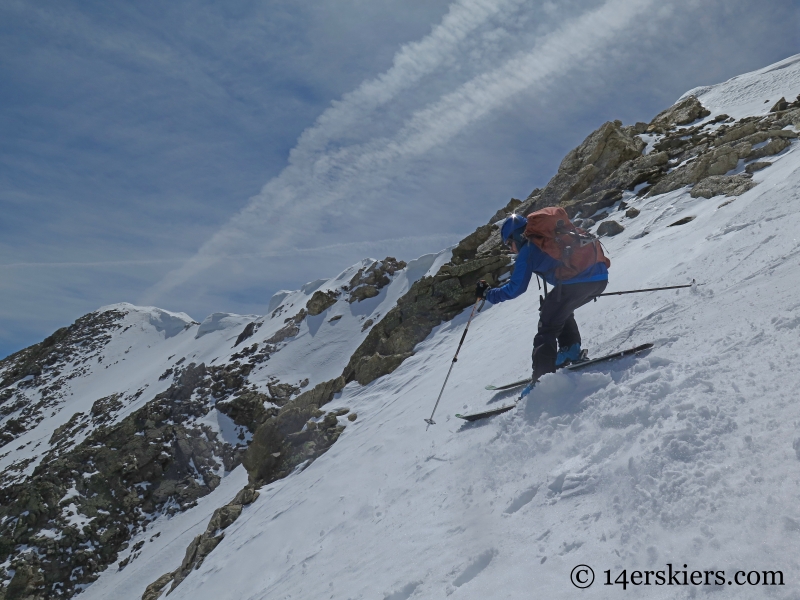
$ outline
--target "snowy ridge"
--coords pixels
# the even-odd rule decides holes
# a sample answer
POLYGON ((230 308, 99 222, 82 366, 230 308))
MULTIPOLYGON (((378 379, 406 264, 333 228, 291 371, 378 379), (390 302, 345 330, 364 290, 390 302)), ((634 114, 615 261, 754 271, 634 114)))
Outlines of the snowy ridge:
MULTIPOLYGON (((321 280, 298 291, 282 293, 268 316, 213 313, 200 324, 185 314, 122 303, 103 307, 36 345, 2 361, 0 375, 3 385, 0 412, 2 491, 5 503, 32 502, 36 506, 29 530, 36 545, 50 544, 53 553, 65 555, 58 568, 68 567, 75 545, 85 543, 90 569, 83 558, 69 576, 68 588, 59 584, 52 591, 58 596, 86 588, 85 578, 114 561, 120 572, 139 557, 143 542, 122 543, 129 534, 150 541, 153 520, 169 528, 176 513, 204 505, 207 514, 229 501, 248 480, 239 463, 255 427, 249 419, 273 413, 308 386, 338 375, 379 317, 389 311, 414 281, 448 260, 448 250, 410 262, 364 260, 330 280, 321 280), (65 467, 57 502, 38 498, 50 493, 48 480, 65 467), (119 494, 139 496, 135 501, 124 500, 119 494), (320 293, 326 305, 313 304, 320 293), (208 494, 218 501, 199 499, 208 494)), ((0 564, 0 586, 11 584, 20 565, 27 567, 29 556, 44 558, 39 551, 22 544, 0 564)), ((4 535, 18 528, 31 511, 0 520, 4 535)))
MULTIPOLYGON (((29 404, 36 404, 61 375, 59 371, 72 367, 68 379, 60 384, 56 400, 45 403, 52 413, 3 448, 0 454, 0 469, 4 470, 14 462, 33 460, 25 471, 29 475, 47 448, 45 442, 78 412, 88 413, 95 400, 117 394, 121 395, 124 405, 107 424, 113 424, 139 408, 153 396, 166 390, 171 382, 172 369, 182 362, 214 364, 231 362, 231 357, 243 348, 232 345, 248 323, 257 323, 261 326, 247 341, 246 346, 276 339, 274 352, 250 374, 250 381, 258 387, 266 387, 267 382, 279 380, 285 383, 312 385, 338 375, 349 357, 367 333, 363 326, 369 317, 376 321, 392 307, 414 281, 447 260, 449 253, 445 251, 436 255, 426 255, 411 263, 374 297, 350 305, 344 296, 319 315, 307 317, 294 328, 286 328, 286 316, 301 311, 315 291, 340 291, 359 270, 377 262, 367 258, 332 279, 315 282, 295 292, 281 292, 275 296, 280 299, 267 316, 213 313, 200 324, 184 313, 176 313, 153 307, 139 307, 125 302, 99 308, 95 315, 114 315, 113 331, 102 348, 80 353, 70 362, 53 366, 36 379, 29 375, 8 389, 29 404)), ((89 427, 73 440, 77 443, 94 429, 89 427)), ((3 414, 4 420, 15 419, 19 411, 3 414)))
POLYGON ((737 76, 721 84, 695 88, 685 93, 679 100, 691 96, 696 96, 711 113, 710 119, 720 114, 727 114, 737 120, 749 116, 758 116, 766 114, 775 103, 782 97, 791 102, 800 94, 800 56, 795 55, 759 70, 737 76))

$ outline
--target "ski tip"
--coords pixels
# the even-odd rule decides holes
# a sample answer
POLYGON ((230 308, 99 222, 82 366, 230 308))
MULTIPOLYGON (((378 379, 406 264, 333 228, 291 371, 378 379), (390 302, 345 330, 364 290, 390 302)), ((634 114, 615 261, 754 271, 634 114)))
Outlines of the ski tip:
POLYGON ((493 385, 490 384, 485 387, 486 390, 492 391, 497 389, 497 386, 493 385))

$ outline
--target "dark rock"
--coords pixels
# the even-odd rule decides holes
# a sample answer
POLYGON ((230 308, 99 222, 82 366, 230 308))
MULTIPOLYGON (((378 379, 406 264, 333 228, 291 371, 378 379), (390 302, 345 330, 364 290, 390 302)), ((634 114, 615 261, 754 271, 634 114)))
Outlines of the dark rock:
POLYGON ((763 169, 771 165, 771 162, 766 162, 759 161, 748 164, 745 168, 745 172, 751 174, 763 169))
POLYGON ((102 424, 112 420, 115 414, 124 406, 121 400, 122 394, 112 394, 112 395, 102 398, 94 402, 90 410, 90 416, 94 424, 102 424))
POLYGON ((452 260, 456 265, 472 259, 476 256, 478 249, 490 236, 492 229, 492 225, 488 224, 475 229, 477 230, 465 238, 452 250, 452 260))
POLYGON ((170 572, 160 577, 154 582, 148 585, 142 597, 142 600, 157 600, 161 595, 163 590, 167 585, 173 579, 175 572, 170 572))
MULTIPOLYGON (((92 419, 103 422, 79 444, 67 438, 59 438, 25 482, 0 486, 0 552, 10 552, 15 545, 24 544, 36 549, 41 543, 39 533, 43 529, 60 531, 59 548, 71 548, 72 552, 49 552, 44 544, 40 551, 49 558, 43 574, 45 587, 51 590, 54 583, 61 583, 61 593, 68 596, 74 593, 75 585, 92 582, 105 567, 115 561, 132 536, 141 530, 150 515, 169 506, 168 513, 193 506, 198 498, 210 492, 219 484, 218 470, 222 467, 215 457, 221 457, 226 469, 230 470, 238 464, 239 458, 230 446, 226 446, 210 428, 194 425, 194 419, 205 415, 210 408, 208 396, 209 378, 223 372, 190 363, 170 387, 116 424, 107 425, 109 411, 117 410, 115 395, 96 401, 91 411, 92 419), (80 531, 66 523, 59 501, 71 487, 79 493, 71 500, 76 506, 76 511, 94 520, 80 531), (88 542, 95 550, 90 556, 78 546, 88 542), (146 481, 148 486, 136 487, 146 481)), ((74 420, 69 427, 78 429, 91 418, 87 415, 74 420)), ((135 558, 136 547, 128 559, 135 558)))
POLYGON ((680 226, 688 223, 692 221, 697 217, 694 216, 689 216, 682 218, 675 222, 671 223, 668 227, 680 226))
POLYGON ((512 197, 507 205, 496 212, 489 221, 489 224, 492 224, 510 215, 522 204, 521 200, 512 197))
POLYGON ((624 227, 616 221, 612 220, 608 220, 601 223, 597 230, 598 236, 614 236, 624 231, 624 227))
POLYGON ((207 533, 211 534, 215 534, 220 531, 225 529, 239 517, 243 508, 241 504, 232 503, 221 507, 215 510, 207 527, 207 533))
POLYGON ((352 413, 347 416, 347 419, 352 422, 356 420, 357 419, 357 415, 356 413, 352 413))
POLYGON ((367 357, 362 357, 355 365, 356 379, 361 385, 365 385, 384 375, 392 372, 407 358, 413 354, 410 352, 387 355, 382 355, 376 352, 372 355, 367 357))
POLYGON ((349 293, 348 303, 359 302, 365 299, 374 297, 378 295, 380 290, 391 282, 391 277, 398 271, 403 269, 408 265, 403 261, 398 261, 393 257, 387 257, 382 261, 375 261, 368 267, 361 268, 351 280, 348 285, 349 293))
POLYGON ((633 207, 627 209, 624 215, 628 218, 633 218, 637 217, 640 213, 641 212, 637 209, 633 207))
POLYGON ((363 285, 351 291, 349 301, 351 302, 359 302, 366 299, 378 296, 380 292, 377 286, 367 285, 363 285))
POLYGON ((237 494, 231 503, 243 505, 248 505, 255 501, 259 496, 259 492, 252 487, 247 486, 240 490, 237 494))
POLYGON ((318 290, 312 296, 306 304, 306 308, 310 316, 316 316, 320 314, 336 303, 339 293, 339 292, 331 290, 325 291, 325 292, 318 290))
POLYGON ((769 113, 773 113, 786 110, 789 106, 789 104, 786 100, 785 97, 781 97, 770 110, 769 113))
POLYGON ((264 404, 273 400, 264 394, 252 391, 247 391, 227 401, 218 401, 215 406, 219 411, 231 418, 235 424, 247 427, 252 433, 256 430, 258 426, 270 417, 274 415, 274 409, 269 410, 264 407, 264 404))
POLYGON ((252 336, 257 330, 261 324, 254 321, 247 324, 244 329, 237 338, 234 344, 234 347, 238 346, 241 343, 252 336))
MULTIPOLYGON (((290 322, 276 332, 265 341, 266 344, 277 344, 284 341, 288 338, 296 336, 300 330, 295 320, 290 318, 290 322)), ((297 314, 303 314, 305 317, 305 311, 297 314)))

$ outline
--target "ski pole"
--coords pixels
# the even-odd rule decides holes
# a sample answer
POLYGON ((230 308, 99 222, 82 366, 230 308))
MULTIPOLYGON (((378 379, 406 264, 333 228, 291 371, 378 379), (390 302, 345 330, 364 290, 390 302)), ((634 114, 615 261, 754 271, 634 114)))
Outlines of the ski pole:
POLYGON ((687 288, 691 287, 695 285, 695 280, 693 279, 691 284, 672 286, 652 288, 643 289, 639 290, 632 290, 616 292, 607 293, 603 293, 598 296, 608 296, 629 294, 655 291, 675 289, 683 288, 687 288))
POLYGON ((462 335, 455 354, 453 358, 443 385, 432 412, 430 418, 424 419, 427 424, 426 431, 430 425, 436 424, 433 417, 443 393, 452 370, 453 366, 457 362, 458 354, 467 334, 468 329, 471 322, 476 311, 476 308, 479 313, 485 302, 485 298, 478 298, 472 308, 472 310, 464 331, 462 335), (477 306, 480 302, 480 307, 477 306))

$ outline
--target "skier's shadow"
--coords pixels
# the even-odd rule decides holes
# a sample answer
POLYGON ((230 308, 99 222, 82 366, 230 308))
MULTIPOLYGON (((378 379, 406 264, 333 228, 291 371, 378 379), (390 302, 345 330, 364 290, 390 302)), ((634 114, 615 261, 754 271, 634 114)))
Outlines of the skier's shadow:
POLYGON ((519 394, 522 387, 509 390, 505 390, 501 391, 495 393, 487 403, 490 405, 498 402, 512 399, 516 398, 519 394))

